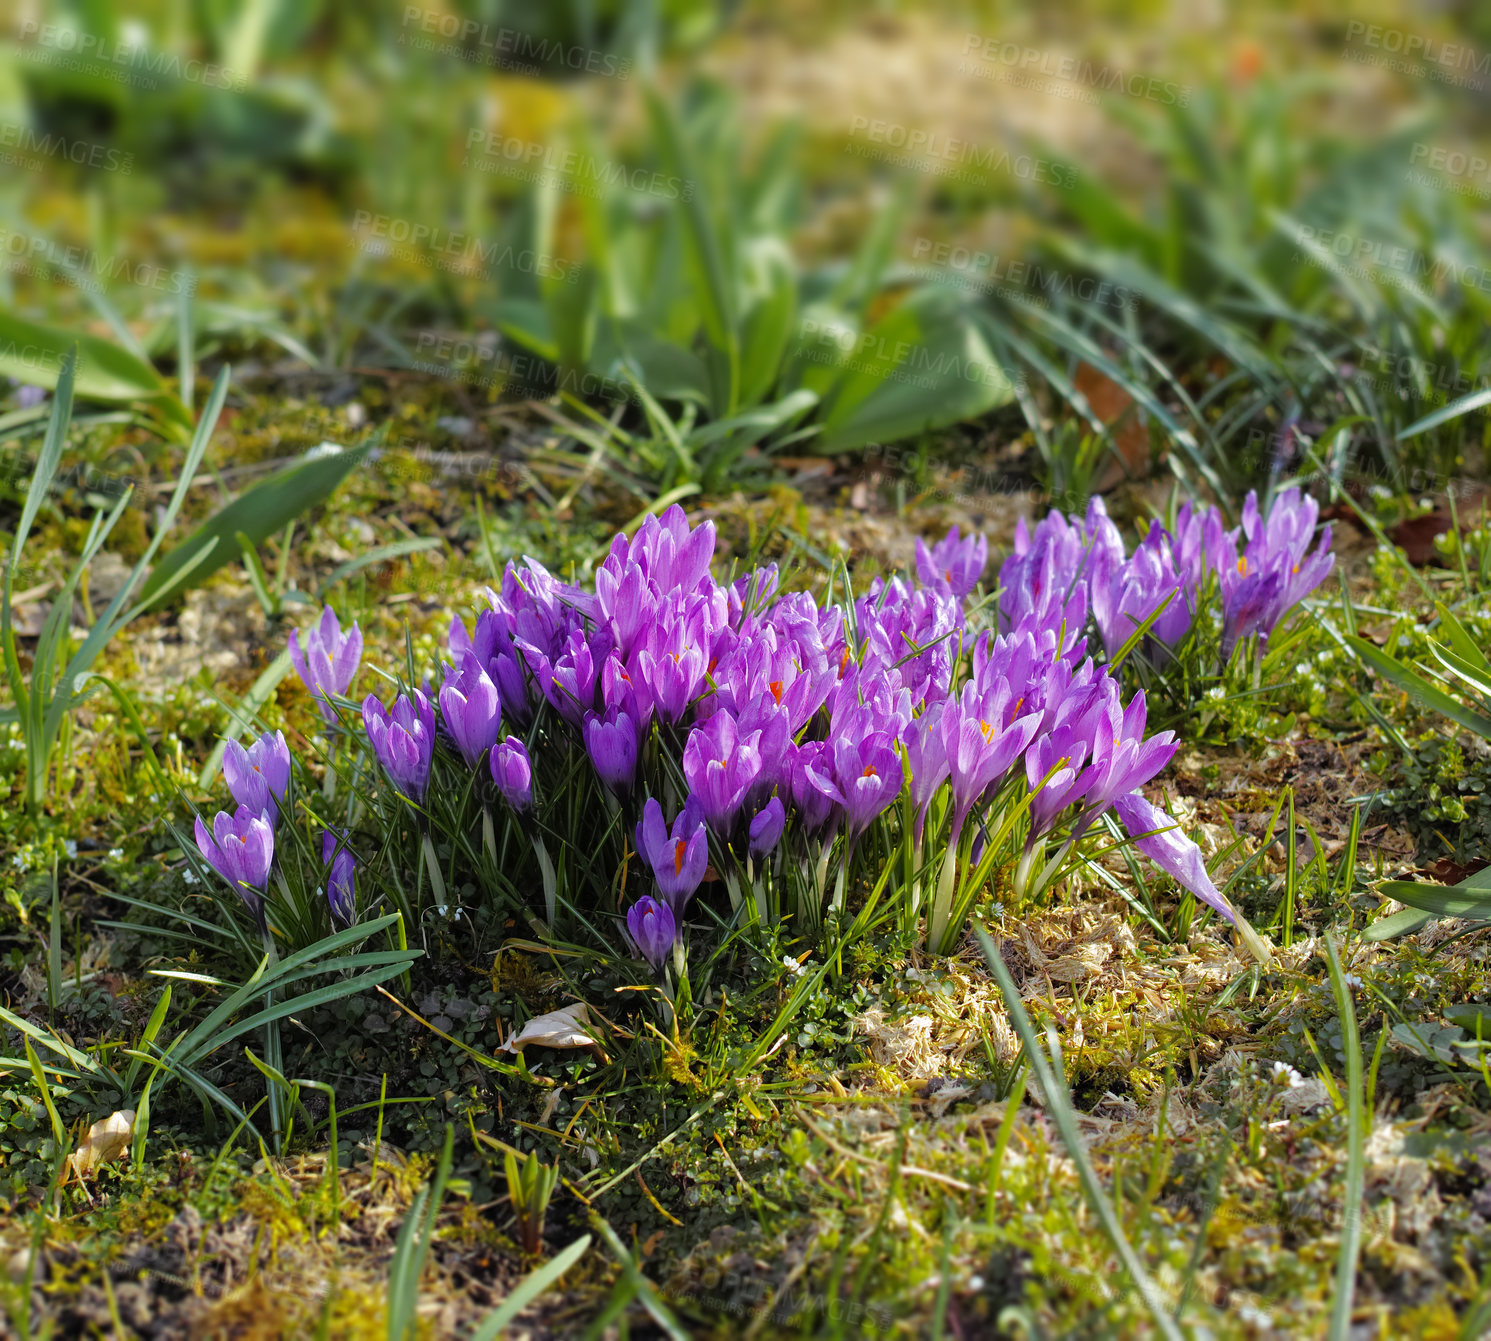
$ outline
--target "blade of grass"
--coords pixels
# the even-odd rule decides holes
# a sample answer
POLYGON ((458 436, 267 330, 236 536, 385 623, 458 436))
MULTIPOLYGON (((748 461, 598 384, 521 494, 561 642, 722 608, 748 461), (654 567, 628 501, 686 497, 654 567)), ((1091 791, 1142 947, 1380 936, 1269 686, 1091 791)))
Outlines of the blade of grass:
POLYGON ((996 946, 983 927, 974 927, 982 951, 998 983, 1013 1024, 1022 1041, 1027 1056, 1047 1098, 1048 1107, 1077 1170, 1084 1194, 1153 1318, 1159 1332, 1170 1341, 1183 1341, 1183 1335, 1169 1311, 1163 1296, 1148 1275, 1134 1248, 1130 1245, 1090 1161, 1078 1130, 1076 1116, 1064 1078, 1060 1076, 1040 1045, 1018 991, 996 946))
POLYGON ((1347 1341, 1351 1333, 1351 1317, 1357 1262, 1361 1244, 1365 1170, 1365 1116, 1363 1110, 1363 1081, 1360 1042, 1354 1006, 1333 939, 1327 936, 1326 945, 1331 983, 1341 1025, 1342 1045, 1345 1053, 1348 1138, 1342 1233, 1338 1252, 1335 1293, 1328 1335, 1331 1341, 1347 1341))

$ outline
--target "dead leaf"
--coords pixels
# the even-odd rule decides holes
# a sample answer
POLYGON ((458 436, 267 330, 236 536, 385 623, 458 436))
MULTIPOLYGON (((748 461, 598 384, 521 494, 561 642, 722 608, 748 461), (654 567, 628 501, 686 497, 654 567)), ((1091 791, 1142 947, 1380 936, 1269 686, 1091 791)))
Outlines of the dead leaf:
POLYGON ((92 1125, 86 1137, 68 1159, 69 1166, 80 1182, 84 1182, 104 1164, 121 1157, 128 1150, 133 1137, 136 1114, 134 1110, 117 1111, 92 1125))
POLYGON ((531 1044, 559 1049, 589 1048, 599 1051, 599 1044, 587 1031, 590 1026, 587 1006, 583 1001, 532 1019, 504 1043, 498 1050, 516 1054, 531 1044))

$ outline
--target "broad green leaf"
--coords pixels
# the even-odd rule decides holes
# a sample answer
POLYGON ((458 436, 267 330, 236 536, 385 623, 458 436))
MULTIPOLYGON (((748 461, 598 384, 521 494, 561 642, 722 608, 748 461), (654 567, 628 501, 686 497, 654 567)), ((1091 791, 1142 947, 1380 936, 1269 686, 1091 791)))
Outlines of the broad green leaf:
POLYGON ((1491 878, 1484 875, 1479 885, 1473 885, 1468 881, 1452 887, 1409 881, 1387 881, 1378 886, 1378 892, 1438 918, 1462 918, 1478 921, 1491 920, 1491 878))
POLYGON ((235 537, 240 531, 257 545, 278 532, 299 515, 326 500, 353 469, 364 463, 370 444, 318 456, 288 466, 257 485, 221 509, 159 561, 140 594, 141 607, 151 604, 180 570, 193 561, 206 545, 212 547, 192 571, 192 585, 198 584, 239 555, 235 537))
POLYGON ((192 429, 194 418, 153 367, 125 349, 97 337, 26 320, 10 312, 0 311, 0 373, 20 382, 56 389, 67 353, 76 346, 79 356, 75 379, 75 393, 82 398, 107 401, 146 401, 157 407, 178 428, 192 429))
POLYGON ((933 287, 916 291, 868 330, 849 363, 824 399, 822 451, 845 451, 875 441, 890 441, 977 416, 1013 399, 1013 384, 997 362, 971 314, 957 296, 933 287))

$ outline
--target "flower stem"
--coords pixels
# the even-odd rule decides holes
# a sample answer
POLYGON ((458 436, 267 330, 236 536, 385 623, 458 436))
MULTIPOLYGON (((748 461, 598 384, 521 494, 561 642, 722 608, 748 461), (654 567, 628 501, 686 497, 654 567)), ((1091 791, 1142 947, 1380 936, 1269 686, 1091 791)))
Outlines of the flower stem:
POLYGON ((956 884, 957 844, 955 840, 949 844, 937 885, 929 918, 927 944, 932 953, 944 953, 943 943, 947 936, 956 884))
MULTIPOLYGON (((275 1080, 267 1078, 267 1094, 271 1125, 276 1153, 280 1153, 284 1119, 281 1095, 275 1080)), ((265 1058, 267 1065, 279 1074, 283 1074, 282 1048, 278 1020, 271 1020, 265 1026, 265 1058)), ((272 933, 266 925, 262 932, 262 942, 268 961, 268 971, 272 972, 280 964, 272 933)), ((264 1002, 266 1010, 273 1007, 273 989, 265 991, 264 1002)))

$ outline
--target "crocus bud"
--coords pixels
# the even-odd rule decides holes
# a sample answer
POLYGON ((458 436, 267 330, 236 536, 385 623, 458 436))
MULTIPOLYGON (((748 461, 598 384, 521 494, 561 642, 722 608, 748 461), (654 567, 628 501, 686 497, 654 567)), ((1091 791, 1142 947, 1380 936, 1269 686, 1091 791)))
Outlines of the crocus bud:
POLYGON ((785 822, 785 810, 780 797, 773 796, 751 821, 749 832, 749 853, 754 858, 760 858, 774 849, 780 840, 785 822))
POLYGON ((672 948, 676 934, 676 924, 673 914, 666 904, 647 896, 642 896, 627 913, 627 927, 632 939, 643 956, 656 971, 660 969, 672 948))
POLYGON ((324 829, 322 847, 323 865, 330 863, 327 890, 327 897, 333 922, 340 928, 350 927, 356 920, 354 876, 355 860, 351 851, 344 846, 338 851, 339 840, 345 842, 345 832, 340 835, 330 829, 324 829))
POLYGON ((493 780, 504 798, 516 813, 522 813, 531 807, 533 798, 531 761, 523 742, 510 734, 491 753, 489 766, 493 780))

